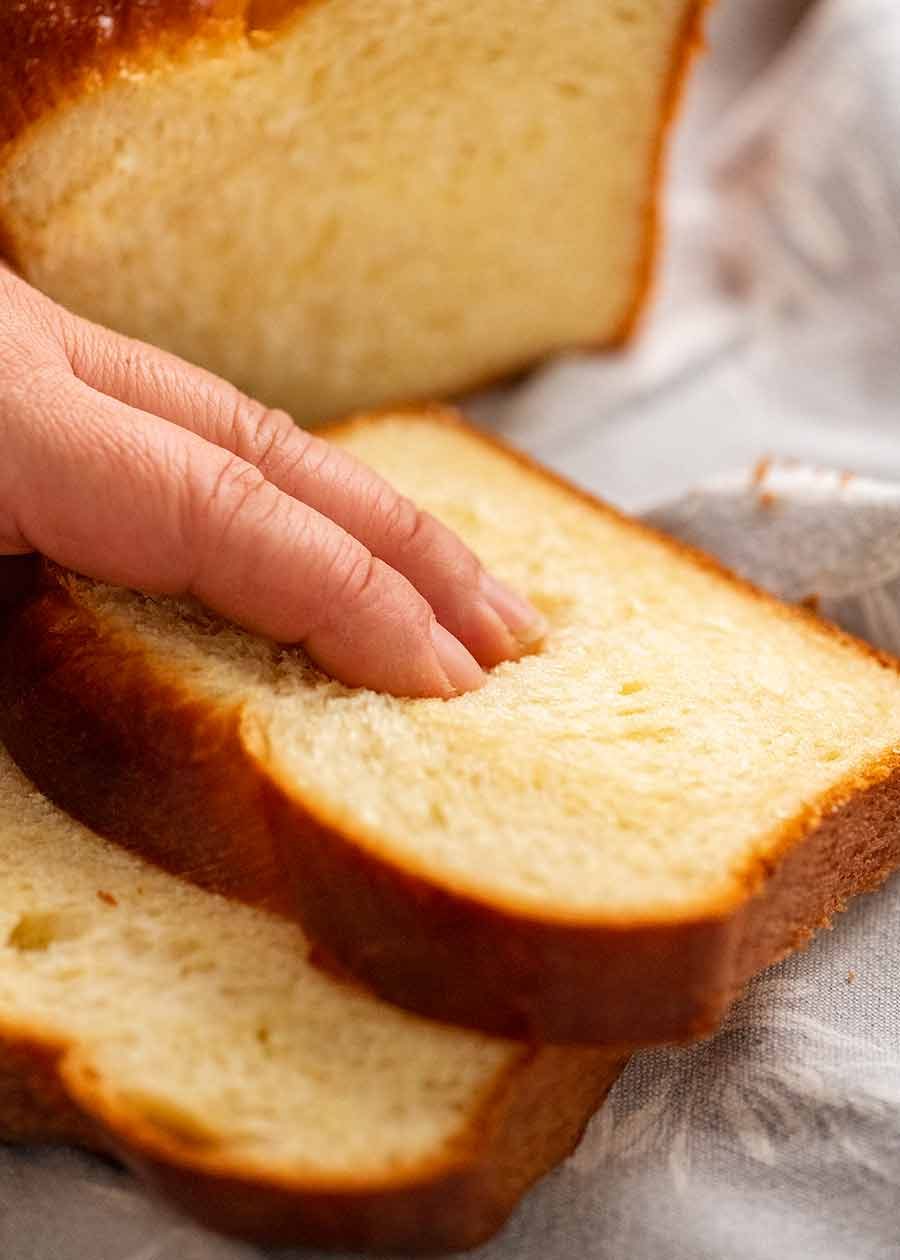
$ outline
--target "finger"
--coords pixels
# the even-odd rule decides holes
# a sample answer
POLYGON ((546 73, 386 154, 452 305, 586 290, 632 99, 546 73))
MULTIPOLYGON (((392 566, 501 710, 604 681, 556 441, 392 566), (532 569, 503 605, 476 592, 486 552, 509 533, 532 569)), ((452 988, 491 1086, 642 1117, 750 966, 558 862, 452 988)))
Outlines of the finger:
POLYGON ((464 643, 483 665, 489 666, 532 649, 547 629, 538 611, 502 583, 485 572, 476 557, 455 534, 415 505, 353 456, 329 442, 299 430, 285 413, 268 410, 219 378, 163 352, 79 320, 70 337, 69 354, 75 373, 99 390, 189 429, 255 465, 271 483, 335 521, 393 568, 404 574, 430 603, 439 621, 464 643))
POLYGON ((348 684, 416 696, 448 696, 480 685, 484 675, 464 648, 436 622, 429 606, 411 584, 329 519, 267 482, 258 467, 164 420, 116 402, 62 371, 46 375, 12 431, 10 459, 15 472, 2 531, 19 551, 28 546, 86 575, 155 593, 192 593, 218 612, 281 642, 301 642, 316 664, 348 684))

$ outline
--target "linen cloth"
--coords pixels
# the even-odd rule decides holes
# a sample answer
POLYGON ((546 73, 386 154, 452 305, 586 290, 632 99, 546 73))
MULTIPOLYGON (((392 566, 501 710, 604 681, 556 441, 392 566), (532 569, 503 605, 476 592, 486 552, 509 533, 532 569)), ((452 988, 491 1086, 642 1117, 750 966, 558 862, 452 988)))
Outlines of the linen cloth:
MULTIPOLYGON (((516 388, 477 398, 471 407, 482 421, 588 487, 702 547, 790 599, 816 594, 826 615, 900 653, 900 8, 894 0, 722 0, 711 26, 712 53, 695 80, 672 166, 667 265, 652 317, 638 346, 619 356, 567 356, 516 388)), ((807 950, 755 980, 714 1041, 636 1055, 573 1157, 528 1197, 502 1236, 478 1253, 482 1260, 803 1260, 900 1260, 900 878, 858 902, 807 950)), ((102 1160, 63 1150, 0 1149, 0 1257, 13 1260, 318 1260, 317 1252, 269 1251, 212 1237, 156 1204, 125 1172, 102 1160)))

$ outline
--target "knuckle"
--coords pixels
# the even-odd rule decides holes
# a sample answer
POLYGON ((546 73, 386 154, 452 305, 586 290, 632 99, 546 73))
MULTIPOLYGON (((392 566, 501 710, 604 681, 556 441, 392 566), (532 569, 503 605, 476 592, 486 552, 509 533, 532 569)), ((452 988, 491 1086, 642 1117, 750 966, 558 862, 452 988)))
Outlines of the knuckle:
POLYGON ((286 412, 266 407, 256 400, 237 393, 229 421, 230 443, 231 448, 250 463, 269 473, 283 462, 287 449, 295 443, 300 432, 286 412))
POLYGON ((255 448, 258 454, 254 462, 260 465, 271 462, 278 457, 287 443, 293 435, 294 426, 287 414, 283 411, 262 407, 257 416, 254 431, 255 448))
POLYGON ((336 548, 329 565, 327 586, 334 607, 343 611, 349 608, 357 610, 376 602, 381 586, 384 566, 365 548, 349 537, 336 548))
POLYGON ((194 527, 200 524, 214 533, 216 544, 223 545, 231 533, 235 523, 261 496, 268 484, 258 468, 237 456, 229 456, 224 459, 212 480, 208 482, 193 496, 191 516, 191 522, 194 527))
POLYGON ((258 428, 260 417, 266 411, 262 404, 234 389, 230 401, 230 408, 223 417, 228 437, 227 447, 244 458, 251 458, 255 447, 254 438, 258 428))
POLYGON ((468 586, 476 584, 482 567, 476 556, 455 534, 422 508, 384 483, 376 501, 375 512, 390 541, 392 550, 429 562, 448 574, 457 585, 468 586))
POLYGON ((474 587, 478 582, 482 568, 480 561, 467 545, 451 530, 426 512, 419 512, 422 519, 415 543, 447 573, 451 576, 454 583, 463 588, 474 587))
POLYGON ((294 468, 301 468, 306 479, 312 481, 326 474, 328 467, 341 457, 333 444, 322 438, 301 429, 296 429, 300 441, 294 445, 292 452, 292 464, 294 468))
POLYGON ((118 339, 107 331, 84 320, 75 319, 68 321, 63 332, 63 342, 66 355, 74 373, 81 378, 97 384, 102 390, 103 384, 117 373, 132 381, 138 374, 138 363, 136 354, 124 338, 118 339))
POLYGON ((410 551, 427 544, 427 535, 431 532, 429 519, 425 513, 419 510, 411 500, 395 491, 386 483, 381 483, 376 491, 372 512, 374 518, 378 521, 393 545, 404 551, 410 551))

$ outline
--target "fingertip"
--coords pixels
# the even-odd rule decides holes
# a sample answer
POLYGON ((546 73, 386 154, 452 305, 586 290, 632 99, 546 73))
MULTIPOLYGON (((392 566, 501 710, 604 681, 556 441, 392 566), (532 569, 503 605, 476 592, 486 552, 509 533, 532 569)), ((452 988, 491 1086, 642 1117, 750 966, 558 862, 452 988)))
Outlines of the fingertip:
POLYGON ((449 684, 453 694, 460 694, 479 689, 486 681, 484 673, 476 660, 461 642, 436 620, 431 625, 431 640, 441 669, 449 684))
POLYGON ((546 637, 548 626, 546 619, 532 604, 488 572, 480 574, 479 587, 481 595, 499 617, 507 631, 523 651, 531 650, 546 637))
POLYGON ((537 609, 493 576, 482 573, 456 605, 445 605, 436 610, 443 623, 448 625, 482 667, 489 670, 507 661, 514 661, 539 649, 548 632, 548 622, 537 609))

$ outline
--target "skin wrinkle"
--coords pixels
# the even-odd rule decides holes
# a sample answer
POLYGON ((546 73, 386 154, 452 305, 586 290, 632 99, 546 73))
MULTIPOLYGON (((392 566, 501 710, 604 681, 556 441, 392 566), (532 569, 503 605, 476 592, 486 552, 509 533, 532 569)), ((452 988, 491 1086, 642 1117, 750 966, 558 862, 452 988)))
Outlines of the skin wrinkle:
MULTIPOLYGON (((261 471, 240 457, 222 451, 221 466, 210 485, 198 494, 195 489, 208 477, 201 469, 199 475, 188 476, 189 486, 194 489, 186 516, 188 531, 186 547, 195 552, 197 537, 203 540, 202 553, 194 561, 194 569, 184 589, 205 601, 212 595, 218 577, 216 556, 229 550, 233 558, 239 553, 230 536, 248 511, 253 519, 255 540, 264 531, 269 535, 264 541, 271 554, 271 539, 282 537, 282 549, 306 556, 316 556, 317 544, 311 522, 300 512, 292 513, 288 497, 267 481, 261 471), (251 505, 262 502, 261 511, 251 505), (216 530, 209 528, 212 522, 216 523, 216 530)), ((244 591, 243 602, 247 602, 246 592, 257 588, 258 556, 247 555, 244 540, 239 570, 232 576, 232 584, 236 591, 244 591)), ((298 624, 296 607, 292 619, 296 630, 289 636, 292 641, 305 641, 310 629, 307 623, 298 624)))
POLYGON ((228 549, 231 533, 237 520, 259 499, 263 504, 262 520, 266 525, 273 519, 276 508, 272 487, 260 470, 240 457, 223 452, 218 469, 209 486, 201 484, 207 479, 199 469, 200 475, 189 478, 189 489, 186 542, 189 548, 193 547, 198 536, 204 537, 206 559, 210 554, 228 549), (212 532, 209 527, 214 521, 217 532, 212 532))
POLYGON ((368 497, 367 528, 380 519, 385 534, 393 545, 412 555, 416 553, 425 523, 423 516, 412 502, 407 497, 397 494, 385 483, 378 483, 368 497))
MULTIPOLYGON (((156 581, 140 583, 146 589, 153 588, 160 593, 175 593, 184 587, 177 566, 181 550, 178 545, 179 502, 183 487, 190 482, 190 453, 148 413, 133 411, 129 425, 109 425, 109 399, 73 377, 75 393, 71 410, 76 414, 85 414, 88 400, 92 406, 94 425, 92 429, 82 424, 58 426, 64 435, 77 434, 83 439, 81 465, 86 466, 106 463, 125 490, 125 499, 130 502, 150 498, 154 502, 157 528, 154 536, 126 520, 115 521, 115 533, 107 536, 109 543, 115 538, 118 564, 111 567, 115 579, 127 585, 136 584, 141 564, 150 552, 155 556, 154 569, 164 571, 156 581), (162 514, 168 518, 169 529, 161 532, 159 525, 162 514)), ((65 542, 61 539, 58 544, 40 540, 35 548, 48 554, 61 553, 65 542)), ((81 542, 81 550, 90 547, 90 538, 81 542)), ((67 517, 66 529, 72 528, 67 517)))
MULTIPOLYGON (((55 406, 47 406, 40 390, 38 420, 65 467, 76 469, 106 462, 120 485, 126 482, 126 499, 147 495, 147 482, 154 484, 151 494, 158 507, 172 498, 172 490, 188 484, 192 476, 182 452, 182 434, 173 442, 173 433, 157 426, 166 424, 147 414, 132 409, 130 425, 109 425, 110 400, 74 376, 59 373, 59 399, 55 406), (57 422, 60 415, 78 415, 78 424, 57 422)), ((67 515, 60 521, 52 521, 60 507, 45 480, 54 473, 42 465, 33 470, 28 467, 26 447, 25 474, 20 480, 19 487, 43 486, 43 493, 29 495, 19 507, 19 514, 27 523, 23 535, 36 551, 73 558, 86 541, 79 538, 78 521, 67 515), (33 514, 39 506, 44 519, 34 520, 33 514)), ((136 569, 133 560, 120 557, 109 566, 112 580, 133 581, 136 569)), ((185 589, 177 575, 144 585, 170 594, 185 589)), ((122 550, 130 555, 146 553, 146 542, 158 542, 139 531, 143 546, 136 548, 130 540, 122 550)), ((163 538, 159 553, 169 565, 179 551, 163 538)), ((127 521, 119 521, 115 533, 107 533, 107 545, 116 540, 121 542, 127 521)), ((188 433, 189 444, 200 440, 188 433)))
POLYGON ((309 433, 303 453, 298 463, 303 470, 307 479, 314 484, 324 473, 335 457, 335 450, 322 439, 309 433))
POLYGON ((237 392, 230 428, 235 450, 261 468, 269 479, 283 482, 284 478, 278 476, 280 464, 294 465, 302 463, 311 440, 310 435, 296 426, 286 412, 266 407, 255 400, 247 400, 237 392), (298 448, 289 456, 285 456, 285 448, 289 445, 298 448))
POLYGON ((334 596, 332 604, 326 611, 326 619, 329 623, 333 620, 332 608, 336 606, 349 610, 351 616, 353 609, 364 609, 379 603, 379 579, 383 576, 391 581, 391 572, 365 548, 355 547, 348 541, 343 544, 343 549, 348 553, 346 557, 338 551, 333 558, 331 576, 334 581, 334 596))

